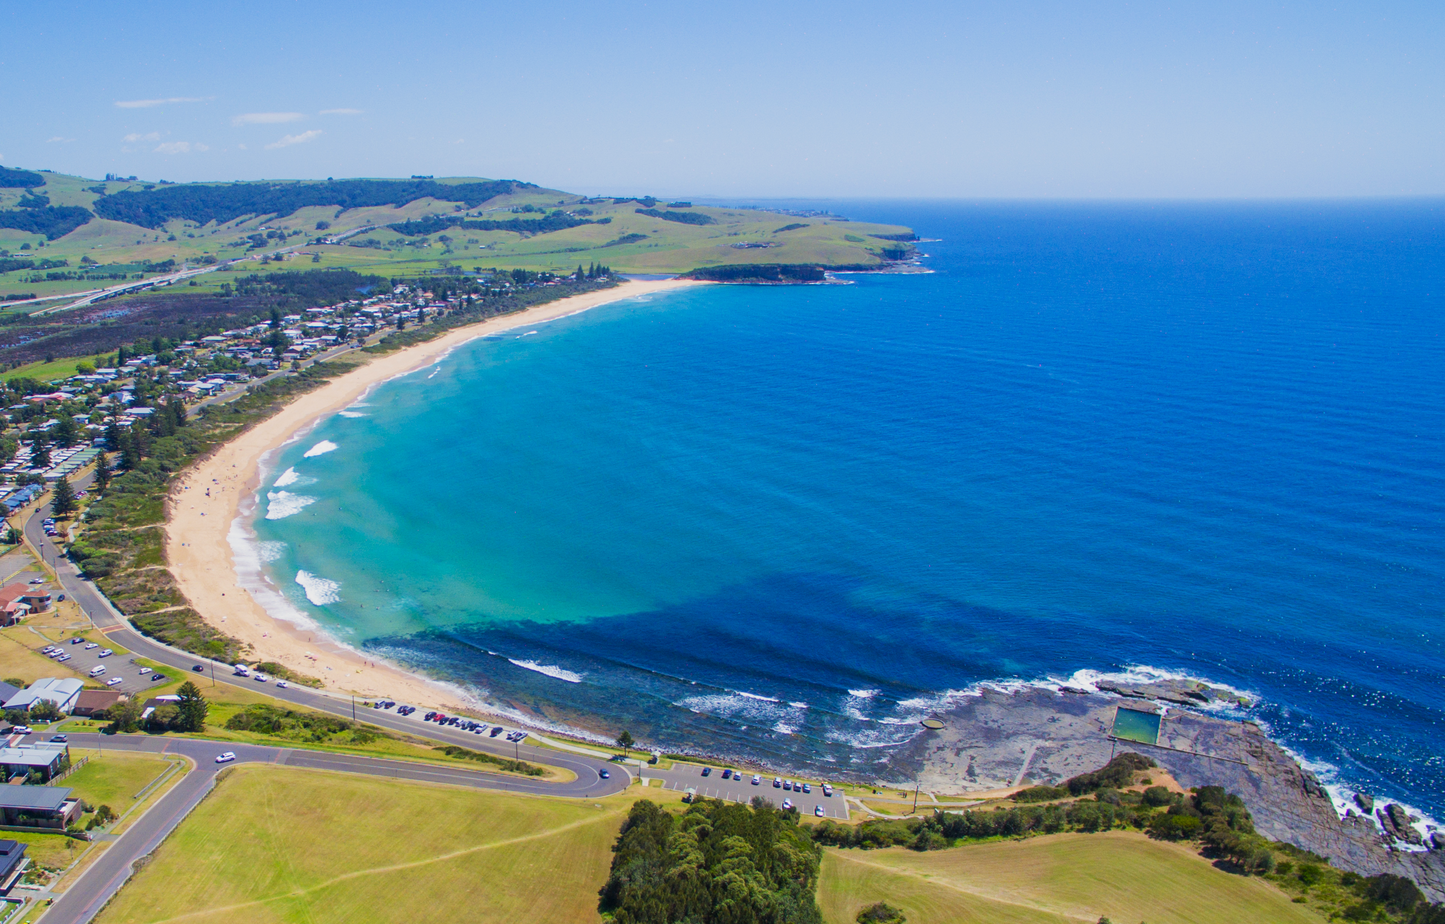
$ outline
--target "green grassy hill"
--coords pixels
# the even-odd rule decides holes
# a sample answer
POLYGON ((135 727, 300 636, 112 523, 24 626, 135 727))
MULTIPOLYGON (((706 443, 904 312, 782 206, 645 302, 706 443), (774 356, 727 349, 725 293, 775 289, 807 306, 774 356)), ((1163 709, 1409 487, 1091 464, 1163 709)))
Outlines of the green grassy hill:
MULTIPOLYGON (((731 264, 808 264, 828 266, 879 266, 907 250, 908 228, 852 222, 838 216, 797 216, 762 210, 702 207, 651 199, 594 199, 520 182, 464 178, 396 180, 284 181, 226 184, 175 184, 89 179, 41 171, 8 171, 1 176, 0 203, 0 297, 29 295, 43 298, 96 289, 182 267, 246 259, 245 272, 275 268, 345 267, 391 276, 485 267, 563 272, 595 262, 625 273, 673 273, 731 264), (284 260, 260 264, 261 255, 286 248, 284 260)), ((199 287, 220 286, 219 272, 200 277, 199 287)))

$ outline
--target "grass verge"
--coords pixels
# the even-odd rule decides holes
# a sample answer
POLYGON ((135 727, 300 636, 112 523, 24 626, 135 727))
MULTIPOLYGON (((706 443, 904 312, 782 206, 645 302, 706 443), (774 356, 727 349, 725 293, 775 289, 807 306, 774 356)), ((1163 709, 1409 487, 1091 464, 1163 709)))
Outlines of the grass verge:
POLYGON ((535 921, 596 923, 597 890, 606 879, 613 841, 632 799, 621 796, 585 802, 516 796, 284 768, 246 766, 227 772, 214 790, 98 917, 101 924, 167 921, 183 915, 198 921, 280 921, 435 924, 535 921))

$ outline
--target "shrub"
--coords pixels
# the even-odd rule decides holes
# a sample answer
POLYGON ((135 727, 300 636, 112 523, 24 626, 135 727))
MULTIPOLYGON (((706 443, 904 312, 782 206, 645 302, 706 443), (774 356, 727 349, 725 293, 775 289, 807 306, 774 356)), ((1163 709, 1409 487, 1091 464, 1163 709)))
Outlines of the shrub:
POLYGON ((1014 802, 1029 803, 1051 801, 1066 798, 1071 794, 1065 787, 1057 787, 1040 785, 1028 788, 1014 794, 1011 798, 1014 802))
POLYGON ((903 924, 906 920, 902 910, 882 901, 880 901, 865 908, 859 912, 856 919, 859 924, 903 924))

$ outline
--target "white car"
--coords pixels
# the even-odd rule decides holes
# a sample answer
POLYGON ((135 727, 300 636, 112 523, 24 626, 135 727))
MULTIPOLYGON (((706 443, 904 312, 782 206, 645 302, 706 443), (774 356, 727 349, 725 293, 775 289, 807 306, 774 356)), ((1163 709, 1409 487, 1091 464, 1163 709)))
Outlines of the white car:
POLYGON ((84 650, 91 650, 95 649, 99 647, 98 643, 91 642, 87 642, 84 646, 84 650))
POLYGON ((782 809, 785 811, 789 810, 793 808, 793 804, 790 799, 785 799, 782 804, 782 809))
POLYGON ((231 762, 237 759, 234 752, 227 751, 220 754, 215 758, 215 763, 219 764, 231 762))
POLYGON ((254 676, 254 680, 257 682, 263 683, 267 682, 269 678, 266 674, 258 672, 254 676))
POLYGON ((755 785, 760 785, 761 781, 760 775, 754 774, 751 779, 751 784, 757 786, 755 785))
POLYGON ((284 680, 280 680, 276 682, 276 687, 280 688, 284 688, 288 687, 288 682, 284 680))
POLYGON ((119 684, 123 682, 123 678, 116 676, 118 677, 113 677, 106 681, 106 686, 114 686, 119 684))
POLYGON ((818 817, 825 817, 825 808, 820 804, 815 806, 815 810, 814 814, 818 817))
POLYGON ((100 658, 108 657, 114 654, 114 650, 107 648, 102 650, 96 655, 100 658))

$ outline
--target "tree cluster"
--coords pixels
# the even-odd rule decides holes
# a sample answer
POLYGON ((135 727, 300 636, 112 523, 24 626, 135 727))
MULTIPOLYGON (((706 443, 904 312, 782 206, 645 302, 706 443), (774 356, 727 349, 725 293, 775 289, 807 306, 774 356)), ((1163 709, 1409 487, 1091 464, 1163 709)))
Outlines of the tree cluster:
POLYGON ((49 240, 55 240, 88 223, 93 217, 90 211, 78 206, 47 206, 0 211, 0 227, 30 233, 43 235, 49 240))
POLYGON ((594 220, 574 217, 557 209, 541 218, 533 219, 482 220, 469 220, 456 216, 430 216, 387 225, 390 230, 409 236, 428 235, 458 227, 469 230, 486 231, 505 231, 530 234, 544 234, 590 224, 609 224, 612 219, 606 218, 594 220))
POLYGON ((44 177, 38 173, 0 166, 0 188, 20 188, 25 189, 43 186, 46 182, 44 177))
POLYGON ((181 219, 202 224, 210 222, 225 223, 244 216, 289 215, 302 208, 312 206, 335 206, 345 209, 388 205, 399 206, 424 198, 463 203, 471 209, 495 197, 535 186, 510 179, 460 184, 442 184, 429 180, 343 180, 337 181, 284 183, 182 184, 141 191, 124 191, 96 200, 94 207, 99 216, 157 230, 170 220, 181 219))
POLYGON ((599 908, 618 924, 821 924, 821 915, 814 899, 821 853, 798 824, 797 812, 779 810, 759 798, 750 807, 713 800, 696 801, 680 818, 645 800, 635 803, 616 842, 609 878, 600 892, 599 908))
POLYGON ((709 215, 697 212, 681 212, 672 210, 660 211, 654 208, 639 208, 634 210, 638 214, 671 222, 695 225, 710 225, 716 223, 716 219, 709 215))

